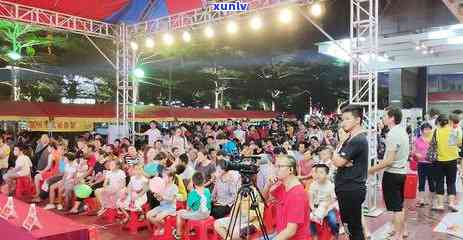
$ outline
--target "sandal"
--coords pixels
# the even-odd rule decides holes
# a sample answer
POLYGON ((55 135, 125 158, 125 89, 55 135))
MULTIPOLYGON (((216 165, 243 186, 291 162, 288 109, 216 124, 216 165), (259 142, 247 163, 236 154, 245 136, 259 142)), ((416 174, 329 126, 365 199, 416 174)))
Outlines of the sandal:
POLYGON ((448 208, 452 213, 455 213, 459 211, 455 206, 449 205, 448 208))

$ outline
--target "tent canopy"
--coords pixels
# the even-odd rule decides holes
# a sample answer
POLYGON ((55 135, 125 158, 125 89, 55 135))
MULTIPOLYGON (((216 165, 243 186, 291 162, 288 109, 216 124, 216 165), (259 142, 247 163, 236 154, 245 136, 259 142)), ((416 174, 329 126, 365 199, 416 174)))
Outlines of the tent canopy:
POLYGON ((5 0, 8 2, 16 3, 28 6, 50 10, 65 14, 114 23, 124 22, 129 24, 158 18, 202 7, 203 5, 202 0, 81 0, 77 1, 73 0, 5 0))
MULTIPOLYGON (((40 103, 34 102, 13 102, 5 101, 0 103, 0 120, 10 120, 14 121, 23 120, 32 120, 36 119, 40 120, 59 119, 63 120, 68 119, 81 119, 90 122, 111 122, 115 120, 114 118, 116 111, 115 105, 111 104, 97 104, 93 105, 79 104, 65 104, 50 102, 44 102, 40 103)), ((162 121, 223 121, 229 119, 236 119, 265 120, 276 118, 279 113, 277 112, 254 111, 232 110, 203 109, 189 108, 164 107, 140 105, 136 107, 136 115, 135 117, 137 121, 145 122, 153 120, 162 121)))

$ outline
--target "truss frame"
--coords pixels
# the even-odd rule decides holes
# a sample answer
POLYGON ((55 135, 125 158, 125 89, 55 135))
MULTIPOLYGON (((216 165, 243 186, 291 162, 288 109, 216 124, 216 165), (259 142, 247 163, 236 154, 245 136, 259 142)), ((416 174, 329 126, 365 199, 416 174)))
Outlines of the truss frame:
POLYGON ((223 12, 217 11, 213 11, 211 6, 191 10, 143 22, 134 24, 129 27, 130 35, 136 37, 145 36, 158 33, 170 31, 175 31, 183 29, 193 28, 204 25, 218 22, 230 17, 248 15, 260 11, 278 7, 293 5, 304 5, 312 2, 314 0, 242 0, 241 3, 248 3, 248 11, 237 11, 223 12))
MULTIPOLYGON (((377 127, 378 117, 378 85, 376 63, 378 51, 379 16, 378 14, 379 0, 350 0, 350 32, 351 58, 349 70, 349 100, 350 104, 359 105, 364 107, 366 113, 365 120, 369 145, 369 165, 372 166, 378 163, 377 152, 377 137, 378 131, 377 127)), ((377 203, 378 195, 377 197, 379 178, 377 173, 368 180, 368 188, 366 201, 364 206, 368 216, 378 216, 384 211, 378 208, 377 203)))
POLYGON ((18 21, 34 25, 50 28, 57 30, 63 30, 102 38, 111 39, 115 39, 114 31, 117 27, 115 25, 103 22, 71 15, 61 13, 54 11, 28 6, 20 4, 3 1, 0 0, 0 18, 14 21, 18 21))

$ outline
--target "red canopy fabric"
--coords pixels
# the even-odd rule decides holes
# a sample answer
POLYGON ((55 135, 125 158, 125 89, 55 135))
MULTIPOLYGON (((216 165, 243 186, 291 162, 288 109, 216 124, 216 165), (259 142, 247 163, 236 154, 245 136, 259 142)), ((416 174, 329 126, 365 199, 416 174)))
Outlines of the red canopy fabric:
POLYGON ((121 10, 129 4, 130 0, 5 0, 8 2, 16 3, 28 6, 40 8, 54 11, 59 12, 65 14, 87 18, 95 20, 103 20, 116 12, 121 10))
MULTIPOLYGON (((66 104, 50 102, 35 103, 33 102, 15 102, 5 101, 0 103, 0 120, 20 120, 26 118, 77 118, 86 119, 90 121, 100 122, 113 121, 116 114, 116 109, 114 104, 97 104, 93 105, 79 104, 66 104)), ((248 118, 252 120, 265 120, 275 118, 280 113, 276 112, 254 111, 231 110, 204 109, 149 106, 144 105, 136 107, 136 117, 137 121, 163 120, 170 121, 174 120, 185 121, 221 121, 229 119, 243 119, 248 118)), ((293 115, 288 118, 294 118, 293 115)))

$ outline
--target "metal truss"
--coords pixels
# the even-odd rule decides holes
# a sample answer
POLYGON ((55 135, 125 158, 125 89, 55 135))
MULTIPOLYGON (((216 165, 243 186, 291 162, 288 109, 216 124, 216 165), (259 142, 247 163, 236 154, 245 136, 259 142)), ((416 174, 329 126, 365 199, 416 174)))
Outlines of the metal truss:
POLYGON ((65 14, 53 11, 28 6, 4 1, 0 1, 0 18, 1 18, 13 21, 18 21, 34 25, 41 26, 58 30, 63 30, 88 35, 103 38, 111 39, 115 38, 114 33, 114 25, 103 22, 65 14))
POLYGON ((134 141, 135 109, 136 100, 135 91, 135 79, 130 77, 130 73, 135 65, 136 56, 135 51, 131 51, 130 44, 128 37, 127 25, 123 24, 119 26, 118 37, 116 44, 117 51, 116 68, 117 92, 116 109, 118 132, 119 137, 132 136, 132 141, 134 141))
MULTIPOLYGON (((377 142, 378 100, 378 88, 376 64, 378 45, 378 32, 379 28, 378 9, 378 0, 351 0, 350 9, 350 32, 351 54, 349 84, 349 99, 351 104, 363 106, 366 111, 366 124, 368 133, 369 151, 369 165, 377 164, 377 142)), ((381 214, 382 210, 377 208, 377 197, 379 177, 375 174, 368 182, 367 200, 365 204, 368 216, 377 216, 381 214)))
POLYGON ((135 24, 129 27, 130 35, 136 37, 157 33, 169 31, 173 31, 190 28, 213 23, 224 20, 226 18, 234 16, 247 15, 255 12, 277 7, 292 5, 304 5, 312 2, 312 0, 242 0, 241 3, 248 3, 249 7, 247 11, 235 12, 213 11, 211 6, 204 8, 199 8, 188 11, 151 20, 135 24))

